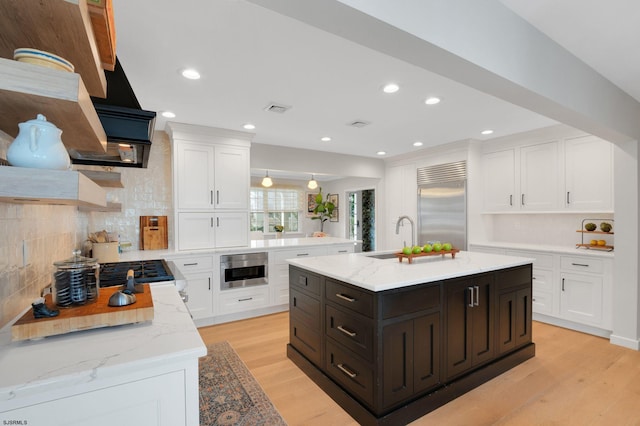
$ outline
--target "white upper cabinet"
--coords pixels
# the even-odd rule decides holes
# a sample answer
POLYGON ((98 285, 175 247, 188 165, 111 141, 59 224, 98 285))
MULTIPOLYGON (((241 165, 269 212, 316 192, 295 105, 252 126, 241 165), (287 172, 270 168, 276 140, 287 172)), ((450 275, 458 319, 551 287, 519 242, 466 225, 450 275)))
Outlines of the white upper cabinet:
POLYGON ((557 210, 559 206, 558 199, 559 166, 558 161, 558 143, 554 141, 546 143, 523 147, 520 150, 520 192, 519 199, 520 209, 529 211, 533 210, 550 211, 557 210))
POLYGON ((182 209, 209 209, 213 207, 214 197, 214 171, 213 167, 214 161, 214 146, 185 142, 181 142, 175 151, 176 157, 176 186, 177 208, 182 209))
POLYGON ((485 155, 483 160, 484 194, 484 207, 485 211, 508 211, 516 209, 519 196, 516 192, 515 169, 515 149, 508 150, 491 153, 485 155))
POLYGON ((249 150, 245 148, 238 148, 226 146, 216 146, 214 158, 215 186, 215 195, 214 208, 219 209, 247 209, 249 200, 250 177, 249 162, 249 150))
POLYGON ((564 203, 566 208, 577 211, 600 211, 604 212, 613 211, 613 205, 612 152, 613 148, 611 144, 594 136, 585 136, 580 138, 566 139, 565 144, 565 186, 564 203))
POLYGON ((559 212, 578 211, 586 213, 593 212, 613 212, 613 187, 612 166, 613 156, 611 144, 593 136, 584 136, 560 140, 520 146, 483 154, 482 162, 484 213, 520 212, 559 212))

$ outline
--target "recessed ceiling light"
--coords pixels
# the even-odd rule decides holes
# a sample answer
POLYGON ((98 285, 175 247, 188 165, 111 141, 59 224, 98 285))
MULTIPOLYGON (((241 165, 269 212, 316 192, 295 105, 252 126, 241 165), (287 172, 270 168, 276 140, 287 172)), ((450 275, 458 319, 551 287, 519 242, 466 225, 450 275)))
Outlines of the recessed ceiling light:
POLYGON ((381 156, 386 155, 386 152, 384 151, 379 151, 378 150, 377 155, 381 156))
POLYGON ((425 100, 425 104, 429 105, 433 105, 438 104, 441 100, 440 98, 434 97, 430 97, 425 100))
POLYGON ((417 141, 413 143, 413 146, 418 147, 422 146, 424 144, 420 141, 417 141))
POLYGON ((493 133, 494 131, 490 129, 486 129, 481 132, 481 134, 485 135, 489 135, 493 133))
POLYGON ((181 75, 186 78, 188 79, 195 80, 200 79, 200 73, 194 69, 185 69, 181 71, 181 75))
POLYGON ((383 91, 386 93, 394 93, 398 91, 399 90, 399 86, 397 84, 393 83, 389 83, 383 87, 383 91))
POLYGON ((325 136, 326 137, 322 137, 321 140, 321 141, 326 142, 328 142, 332 140, 331 137, 325 136))
POLYGON ((176 114, 170 111, 165 111, 161 113, 162 116, 166 118, 175 118, 176 116, 176 114))
POLYGON ((255 129, 255 125, 250 123, 247 123, 243 125, 243 128, 247 130, 251 130, 255 129))

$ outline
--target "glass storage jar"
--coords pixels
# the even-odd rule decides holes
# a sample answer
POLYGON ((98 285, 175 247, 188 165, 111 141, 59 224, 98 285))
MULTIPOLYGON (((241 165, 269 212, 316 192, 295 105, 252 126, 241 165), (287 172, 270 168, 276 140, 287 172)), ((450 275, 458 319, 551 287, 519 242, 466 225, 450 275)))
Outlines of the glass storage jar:
POLYGON ((79 250, 75 250, 72 257, 65 260, 54 262, 56 269, 54 273, 54 284, 53 295, 56 305, 60 307, 71 307, 95 302, 97 300, 99 291, 99 265, 96 258, 89 258, 81 256, 79 250))

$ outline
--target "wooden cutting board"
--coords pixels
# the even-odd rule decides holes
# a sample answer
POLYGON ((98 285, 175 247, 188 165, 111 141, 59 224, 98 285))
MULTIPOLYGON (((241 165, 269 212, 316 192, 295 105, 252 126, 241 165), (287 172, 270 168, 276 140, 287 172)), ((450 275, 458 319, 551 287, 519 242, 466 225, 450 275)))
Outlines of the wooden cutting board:
POLYGON ((140 247, 144 250, 149 250, 168 249, 167 216, 140 216, 140 247))
MULTIPOLYGON (((136 302, 131 305, 120 307, 114 307, 108 306, 108 300, 113 293, 122 289, 121 286, 101 288, 97 301, 86 305, 68 308, 59 308, 60 313, 57 317, 35 319, 31 310, 25 313, 12 327, 12 340, 16 341, 20 340, 33 339, 91 329, 135 323, 154 319, 154 307, 149 285, 143 284, 143 293, 136 293, 136 302)), ((55 307, 50 294, 45 297, 46 304, 50 309, 55 307)))

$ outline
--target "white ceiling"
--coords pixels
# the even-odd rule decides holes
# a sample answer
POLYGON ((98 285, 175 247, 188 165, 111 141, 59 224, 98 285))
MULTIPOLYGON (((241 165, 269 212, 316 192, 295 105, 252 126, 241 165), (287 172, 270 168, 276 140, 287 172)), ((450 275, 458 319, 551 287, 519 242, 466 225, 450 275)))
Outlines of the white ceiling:
MULTIPOLYGON (((174 121, 239 130, 247 121, 256 125, 254 142, 373 157, 381 150, 388 152, 386 158, 414 151, 413 142, 422 141, 425 147, 471 138, 481 140, 552 125, 554 121, 452 81, 242 0, 176 1, 114 0, 119 57, 143 108, 160 112, 169 110, 178 114, 174 121), (197 68, 203 76, 199 81, 185 80, 178 72, 185 67, 197 68), (271 101, 293 106, 287 113, 279 114, 262 110, 271 101), (397 82, 402 88, 394 95, 383 94, 380 89, 386 82, 397 82), (432 94, 444 99, 438 106, 425 106, 424 99, 432 94), (355 128, 345 125, 355 119, 372 122, 368 127, 355 128), (496 130, 490 137, 479 133, 488 128, 496 130), (319 141, 322 136, 332 136, 332 142, 319 141)), ((640 50, 637 21, 640 11, 640 2, 633 0, 535 0, 500 0, 505 4, 634 97, 640 101, 640 50)), ((164 129, 166 119, 158 116, 157 129, 164 129)))

